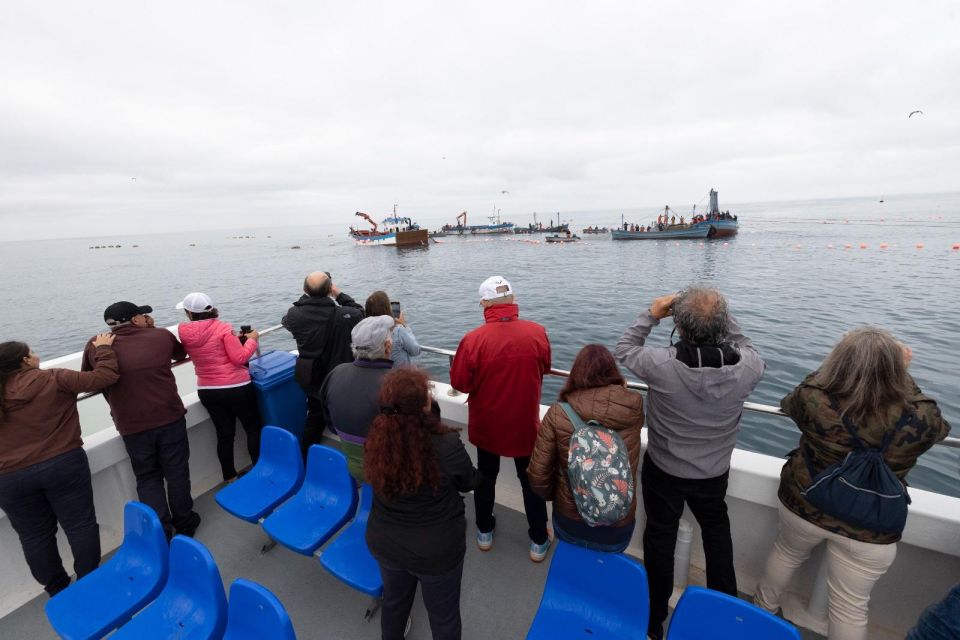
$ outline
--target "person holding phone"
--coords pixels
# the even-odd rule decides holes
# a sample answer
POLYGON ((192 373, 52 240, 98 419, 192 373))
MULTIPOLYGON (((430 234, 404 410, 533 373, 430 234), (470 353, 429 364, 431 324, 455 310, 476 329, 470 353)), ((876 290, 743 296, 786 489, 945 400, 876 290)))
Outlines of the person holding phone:
POLYGON ((392 316, 396 323, 393 333, 393 349, 391 356, 395 366, 411 365, 413 357, 418 356, 421 352, 421 348, 413 332, 407 325, 405 315, 398 301, 391 301, 388 295, 382 291, 375 291, 367 299, 365 305, 365 313, 366 317, 385 315, 392 316))

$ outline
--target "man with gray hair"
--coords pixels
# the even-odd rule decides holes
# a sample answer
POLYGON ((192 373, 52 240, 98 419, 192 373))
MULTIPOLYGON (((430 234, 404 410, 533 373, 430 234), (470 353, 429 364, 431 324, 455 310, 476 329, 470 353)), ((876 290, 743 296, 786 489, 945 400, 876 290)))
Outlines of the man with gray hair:
POLYGON ((361 320, 351 331, 354 361, 336 366, 325 378, 320 389, 320 394, 326 422, 340 438, 340 449, 347 456, 350 472, 359 483, 364 482, 363 461, 363 447, 371 424, 379 411, 378 396, 382 379, 394 366, 390 358, 392 347, 392 332, 396 323, 392 316, 373 316, 361 320))
POLYGON ((648 310, 643 311, 618 341, 615 354, 619 361, 649 386, 646 407, 649 440, 640 478, 646 519, 643 543, 650 595, 649 637, 661 640, 673 584, 673 561, 679 522, 686 503, 700 525, 706 563, 707 587, 736 596, 737 588, 729 521, 725 500, 731 455, 739 432, 743 404, 762 377, 765 365, 750 340, 742 334, 738 323, 729 312, 725 298, 718 290, 693 285, 682 291, 655 299, 648 310), (680 341, 666 348, 644 345, 653 327, 672 314, 680 341))

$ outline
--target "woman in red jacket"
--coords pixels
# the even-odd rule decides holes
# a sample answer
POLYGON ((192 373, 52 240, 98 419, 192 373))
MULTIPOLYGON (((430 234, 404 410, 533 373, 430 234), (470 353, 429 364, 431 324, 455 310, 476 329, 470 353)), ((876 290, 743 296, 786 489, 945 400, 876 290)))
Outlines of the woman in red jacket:
POLYGON ((189 320, 178 326, 179 338, 194 365, 198 381, 198 397, 213 421, 217 435, 217 453, 224 481, 231 481, 237 477, 234 459, 234 443, 237 419, 239 419, 246 433, 247 447, 251 460, 255 463, 259 454, 262 422, 252 382, 246 365, 257 349, 258 331, 244 333, 245 341, 233 333, 231 325, 218 319, 218 311, 207 294, 194 292, 188 295, 176 307, 184 310, 189 320))
POLYGON ((39 369, 39 357, 22 342, 0 343, 0 505, 20 539, 26 561, 33 576, 51 597, 71 584, 58 550, 56 536, 58 524, 63 528, 74 557, 74 569, 79 579, 99 566, 101 547, 94 505, 90 468, 83 446, 77 407, 77 393, 100 391, 119 380, 119 372, 116 355, 111 346, 115 337, 110 333, 98 335, 94 340, 94 369, 83 373, 65 369, 39 369))

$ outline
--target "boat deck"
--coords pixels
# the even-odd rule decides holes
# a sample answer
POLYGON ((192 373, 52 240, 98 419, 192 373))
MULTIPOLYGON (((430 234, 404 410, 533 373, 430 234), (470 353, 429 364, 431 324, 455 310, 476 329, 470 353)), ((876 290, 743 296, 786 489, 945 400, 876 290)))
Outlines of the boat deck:
MULTIPOLYGON (((299 640, 375 640, 380 637, 379 614, 367 622, 362 619, 370 598, 346 586, 324 570, 316 559, 295 554, 279 545, 263 556, 259 550, 267 539, 261 528, 232 517, 216 505, 212 491, 197 498, 195 507, 204 519, 195 537, 210 549, 221 572, 226 589, 238 576, 251 579, 267 587, 281 600, 291 617, 299 640)), ((498 524, 495 546, 490 552, 481 552, 468 540, 462 589, 461 604, 465 640, 523 639, 536 612, 547 575, 550 559, 539 565, 528 561, 525 516, 498 503, 496 509, 498 524)), ((7 640, 56 640, 57 636, 46 621, 43 609, 47 596, 41 595, 0 620, 0 638, 7 640)), ((429 640, 431 636, 426 612, 418 596, 412 613, 413 625, 407 637, 411 640, 429 640)), ((468 535, 473 533, 472 497, 466 496, 468 535)), ((801 629, 804 640, 818 639, 822 637, 801 629)))

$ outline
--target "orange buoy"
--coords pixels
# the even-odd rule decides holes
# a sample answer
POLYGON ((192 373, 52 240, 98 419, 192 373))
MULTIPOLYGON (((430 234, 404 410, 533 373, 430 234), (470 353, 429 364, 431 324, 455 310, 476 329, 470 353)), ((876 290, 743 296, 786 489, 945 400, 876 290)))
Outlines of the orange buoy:
POLYGON ((827 249, 834 249, 834 245, 832 244, 828 244, 827 247, 827 249))
POLYGON ((888 248, 888 244, 886 243, 881 243, 879 246, 880 249, 886 249, 888 248))
POLYGON ((922 243, 917 243, 916 246, 917 249, 922 249, 924 248, 924 244, 922 243))
POLYGON ((846 250, 852 248, 852 245, 848 243, 846 243, 843 248, 846 250))
POLYGON ((868 248, 868 245, 865 243, 860 243, 859 247, 860 249, 864 249, 868 248))
POLYGON ((952 246, 952 250, 956 251, 960 250, 960 243, 954 243, 952 246))

